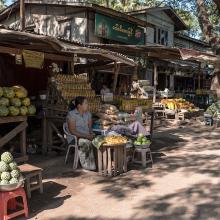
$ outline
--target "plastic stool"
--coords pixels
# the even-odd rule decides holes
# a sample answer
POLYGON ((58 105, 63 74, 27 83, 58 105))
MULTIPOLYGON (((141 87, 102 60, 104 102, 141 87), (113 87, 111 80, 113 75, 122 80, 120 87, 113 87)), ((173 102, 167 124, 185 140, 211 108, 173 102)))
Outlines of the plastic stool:
POLYGON ((146 147, 148 148, 135 148, 133 154, 133 163, 137 163, 142 164, 143 167, 145 168, 147 165, 147 163, 151 163, 153 167, 153 161, 152 154, 150 148, 151 147, 146 147), (139 153, 140 155, 141 153, 141 160, 135 159, 135 155, 139 153), (150 157, 148 161, 147 158, 147 154, 148 152, 150 157))
POLYGON ((21 215, 25 215, 26 219, 28 216, 28 209, 26 195, 24 190, 22 187, 10 192, 0 192, 0 219, 3 220, 8 220, 17 217, 21 215), (15 211, 14 213, 10 214, 8 214, 8 210, 10 209, 14 210, 18 207, 20 207, 23 209, 19 211, 15 211), (22 196, 23 204, 20 203, 16 201, 16 197, 17 198, 22 196))

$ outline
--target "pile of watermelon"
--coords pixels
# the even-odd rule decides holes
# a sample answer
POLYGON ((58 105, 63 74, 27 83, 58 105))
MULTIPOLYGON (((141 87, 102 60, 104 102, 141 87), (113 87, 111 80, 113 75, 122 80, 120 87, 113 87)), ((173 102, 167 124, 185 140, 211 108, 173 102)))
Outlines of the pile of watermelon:
POLYGON ((1 155, 0 166, 0 185, 2 185, 15 184, 19 182, 20 175, 20 171, 18 167, 16 162, 15 162, 13 157, 11 153, 10 152, 6 152, 1 155))
POLYGON ((21 116, 32 115, 36 114, 36 107, 33 105, 31 105, 31 101, 30 100, 27 96, 28 96, 28 92, 27 91, 24 87, 20 86, 15 86, 11 87, 0 87, 0 117, 11 116, 16 116, 20 115, 21 116))

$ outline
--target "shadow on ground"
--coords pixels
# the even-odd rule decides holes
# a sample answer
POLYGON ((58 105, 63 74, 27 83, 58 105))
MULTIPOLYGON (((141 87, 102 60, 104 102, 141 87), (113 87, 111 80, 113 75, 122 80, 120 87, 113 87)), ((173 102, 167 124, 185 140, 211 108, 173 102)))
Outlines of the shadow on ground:
MULTIPOLYGON (((137 211, 136 216, 138 216, 139 211, 144 211, 148 217, 144 219, 151 220, 196 220, 219 219, 220 209, 219 211, 220 201, 220 184, 200 183, 202 184, 195 184, 190 187, 168 195, 160 197, 152 198, 148 198, 144 201, 143 201, 141 205, 136 207, 137 211)), ((139 219, 138 217, 136 218, 134 214, 133 219, 139 219)))
POLYGON ((33 198, 29 200, 29 212, 31 213, 31 217, 33 217, 37 215, 38 213, 43 211, 44 210, 51 210, 56 208, 62 206, 65 200, 71 197, 70 195, 60 196, 61 191, 65 189, 67 187, 66 186, 59 184, 58 184, 54 182, 50 181, 43 184, 44 188, 44 195, 42 200, 42 195, 37 192, 33 192, 32 197, 33 198))

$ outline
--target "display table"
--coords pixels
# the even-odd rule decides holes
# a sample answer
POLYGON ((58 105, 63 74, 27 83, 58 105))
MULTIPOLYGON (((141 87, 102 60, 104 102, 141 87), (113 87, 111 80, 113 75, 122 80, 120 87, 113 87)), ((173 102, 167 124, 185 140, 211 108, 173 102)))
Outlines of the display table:
POLYGON ((122 144, 120 145, 104 145, 98 149, 98 169, 99 175, 108 176, 116 176, 121 174, 125 172, 127 172, 127 165, 126 148, 126 144, 122 144))
POLYGON ((28 160, 28 157, 26 153, 26 129, 28 125, 27 122, 27 116, 15 116, 11 117, 0 117, 0 124, 7 124, 18 123, 18 125, 13 129, 9 132, 0 138, 0 148, 2 147, 18 135, 20 135, 20 151, 21 153, 18 158, 15 158, 16 162, 24 162, 28 160))

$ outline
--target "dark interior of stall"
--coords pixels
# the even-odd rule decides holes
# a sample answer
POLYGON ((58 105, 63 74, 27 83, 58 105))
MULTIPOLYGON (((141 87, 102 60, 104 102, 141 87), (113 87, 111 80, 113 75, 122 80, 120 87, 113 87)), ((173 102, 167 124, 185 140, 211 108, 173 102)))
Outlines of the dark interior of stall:
MULTIPOLYGON (((9 87, 17 85, 20 85, 24 87, 28 90, 28 95, 31 100, 32 104, 34 104, 37 108, 38 115, 34 116, 28 117, 28 123, 29 125, 27 131, 27 146, 37 145, 41 145, 41 114, 42 102, 39 97, 40 91, 45 91, 47 88, 49 73, 49 67, 52 61, 45 61, 45 67, 42 69, 26 68, 24 64, 20 65, 16 64, 14 55, 4 54, 0 54, 0 87, 9 87)), ((10 149, 16 152, 19 141, 19 137, 15 137, 15 138, 2 148, 1 149, 2 152, 6 149, 10 149)), ((6 125, 4 124, 0 126, 2 136, 3 135, 10 131, 15 125, 14 124, 6 125)))

